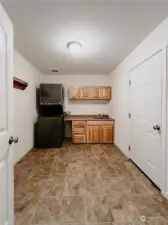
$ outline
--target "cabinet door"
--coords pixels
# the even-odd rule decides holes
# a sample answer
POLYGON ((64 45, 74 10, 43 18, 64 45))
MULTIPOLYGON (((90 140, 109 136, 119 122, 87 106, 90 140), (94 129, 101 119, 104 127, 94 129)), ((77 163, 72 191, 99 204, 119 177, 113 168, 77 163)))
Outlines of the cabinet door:
POLYGON ((87 126, 87 143, 99 143, 100 141, 100 126, 87 126))
POLYGON ((111 87, 100 87, 99 90, 99 98, 103 100, 110 100, 111 98, 111 87))
POLYGON ((80 90, 80 88, 76 87, 77 88, 70 88, 69 93, 69 99, 80 99, 80 93, 81 95, 80 90))
POLYGON ((100 129, 100 142, 103 143, 113 143, 113 126, 101 126, 100 129))
POLYGON ((70 89, 70 99, 87 99, 85 100, 89 99, 87 100, 92 99, 98 99, 99 95, 99 90, 98 88, 90 87, 77 87, 79 88, 74 88, 70 89))
POLYGON ((99 99, 99 88, 97 87, 82 87, 81 90, 82 94, 80 95, 82 95, 82 99, 86 99, 90 100, 99 99))
POLYGON ((89 93, 90 95, 89 91, 89 87, 84 87, 80 88, 80 93, 81 99, 89 99, 90 98, 89 93))
POLYGON ((99 99, 99 88, 97 87, 90 87, 89 89, 89 93, 90 99, 96 100, 99 99))

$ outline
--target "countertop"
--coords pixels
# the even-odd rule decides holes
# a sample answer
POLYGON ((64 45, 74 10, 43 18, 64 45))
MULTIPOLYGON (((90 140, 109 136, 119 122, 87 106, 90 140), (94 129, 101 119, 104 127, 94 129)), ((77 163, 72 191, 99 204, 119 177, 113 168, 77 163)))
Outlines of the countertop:
POLYGON ((114 119, 112 118, 104 119, 100 119, 96 118, 95 120, 95 116, 98 116, 96 115, 70 115, 68 116, 67 116, 63 119, 66 121, 76 121, 74 120, 79 121, 79 120, 82 121, 84 120, 89 121, 114 121, 114 119))

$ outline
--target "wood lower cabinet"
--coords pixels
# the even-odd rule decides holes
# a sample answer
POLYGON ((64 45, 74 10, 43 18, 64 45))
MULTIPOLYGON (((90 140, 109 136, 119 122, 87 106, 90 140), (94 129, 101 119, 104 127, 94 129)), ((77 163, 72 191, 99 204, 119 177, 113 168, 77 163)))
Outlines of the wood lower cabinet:
POLYGON ((75 143, 86 143, 86 121, 72 121, 72 142, 75 143))
POLYGON ((105 125, 107 126, 100 126, 100 143, 112 143, 113 141, 113 126, 109 126, 105 125))
POLYGON ((113 143, 113 133, 114 121, 103 121, 105 120, 99 121, 95 121, 73 121, 72 124, 72 139, 73 143, 113 143))
POLYGON ((86 135, 73 134, 72 138, 72 142, 75 143, 86 143, 86 135))
POLYGON ((113 126, 96 125, 94 126, 87 126, 87 143, 113 143, 113 126))
POLYGON ((87 143, 99 143, 100 141, 100 127, 98 126, 87 126, 87 143))

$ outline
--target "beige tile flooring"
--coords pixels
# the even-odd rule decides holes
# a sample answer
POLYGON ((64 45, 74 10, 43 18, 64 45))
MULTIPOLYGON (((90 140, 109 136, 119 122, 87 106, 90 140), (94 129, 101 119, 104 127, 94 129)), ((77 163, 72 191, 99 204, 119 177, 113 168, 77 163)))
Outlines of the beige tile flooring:
POLYGON ((74 145, 69 143, 63 145, 62 149, 39 149, 30 151, 15 167, 15 225, 168 225, 168 201, 163 198, 160 193, 132 162, 127 159, 115 146, 99 144, 91 145, 74 145))

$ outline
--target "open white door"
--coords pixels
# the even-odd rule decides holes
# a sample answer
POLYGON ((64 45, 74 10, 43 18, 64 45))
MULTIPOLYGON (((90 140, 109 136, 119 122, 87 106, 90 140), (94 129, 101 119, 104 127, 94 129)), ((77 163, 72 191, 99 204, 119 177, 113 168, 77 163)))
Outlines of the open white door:
POLYGON ((161 146, 162 134, 162 93, 163 67, 163 59, 162 50, 148 59, 132 70, 130 76, 131 80, 131 84, 130 88, 131 92, 130 100, 131 106, 130 111, 131 109, 131 146, 130 157, 139 167, 157 186, 161 188, 162 178, 162 150, 161 146))
MULTIPOLYGON (((13 106, 12 108, 13 100, 13 27, 8 17, 0 3, 0 225, 10 225, 14 224, 13 207, 13 197, 14 187, 13 182, 14 184, 13 177, 13 166, 12 147, 9 143, 10 138, 12 134, 12 126, 13 106)), ((11 139, 10 143, 15 142, 11 139)))
POLYGON ((161 146, 162 130, 162 90, 163 68, 163 61, 162 50, 148 59, 132 70, 130 75, 131 83, 130 89, 131 93, 130 99, 131 106, 130 111, 131 109, 131 146, 130 157, 139 167, 157 186, 161 188, 162 179, 162 150, 161 146))

